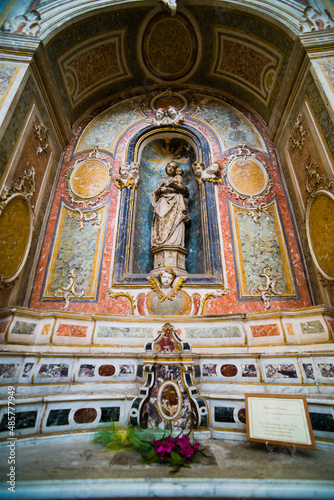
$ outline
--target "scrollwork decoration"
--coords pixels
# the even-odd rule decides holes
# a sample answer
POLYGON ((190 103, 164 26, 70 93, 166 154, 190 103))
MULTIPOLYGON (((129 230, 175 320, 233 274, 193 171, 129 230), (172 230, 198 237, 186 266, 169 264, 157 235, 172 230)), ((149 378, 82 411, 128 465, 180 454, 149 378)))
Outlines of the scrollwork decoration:
POLYGON ((260 295, 262 300, 264 303, 266 309, 270 309, 270 301, 273 297, 282 295, 281 291, 276 290, 277 280, 273 280, 271 274, 272 269, 268 266, 265 266, 259 276, 264 279, 263 285, 257 285, 257 291, 260 295))
POLYGON ((13 183, 10 187, 6 188, 3 194, 0 199, 0 216, 2 212, 10 197, 18 193, 22 195, 26 200, 30 200, 33 196, 35 191, 35 169, 33 166, 29 166, 29 162, 27 162, 26 169, 16 182, 13 183))
POLYGON ((264 213, 271 215, 271 213, 268 209, 268 205, 265 203, 261 203, 257 206, 241 208, 237 213, 243 215, 241 216, 246 215, 252 217, 254 222, 259 225, 260 225, 260 219, 264 213))
POLYGON ((71 299, 75 299, 82 298, 86 291, 82 288, 80 292, 77 291, 78 283, 75 279, 77 276, 76 271, 78 267, 74 267, 71 271, 68 272, 68 278, 69 280, 67 285, 63 286, 55 291, 53 295, 56 298, 60 297, 64 299, 66 305, 61 309, 65 311, 69 307, 71 299))
POLYGON ((231 291, 230 290, 229 288, 223 288, 218 292, 213 292, 207 293, 204 297, 200 314, 201 315, 203 316, 205 313, 208 305, 208 301, 211 299, 217 299, 222 298, 231 291))
POLYGON ((130 304, 131 310, 131 314, 134 315, 135 309, 136 308, 135 299, 134 297, 127 293, 121 292, 116 292, 111 289, 108 289, 107 292, 111 298, 115 299, 119 298, 123 298, 127 300, 130 304))
POLYGON ((307 133, 307 130, 303 127, 302 122, 302 115, 300 114, 297 118, 294 125, 289 138, 289 142, 291 149, 295 149, 296 148, 301 152, 303 149, 305 141, 305 137, 307 133))
POLYGON ((309 154, 305 169, 308 175, 306 182, 306 192, 312 196, 321 189, 329 190, 334 192, 334 180, 329 180, 324 176, 319 174, 319 165, 314 165, 311 160, 311 156, 309 154))
POLYGON ((74 208, 72 213, 68 212, 68 216, 72 218, 77 219, 80 225, 79 231, 80 229, 80 231, 84 229, 84 227, 85 223, 90 222, 94 225, 100 226, 100 218, 99 214, 95 211, 84 212, 79 208, 74 208))
POLYGON ((39 142, 39 146, 37 147, 36 152, 37 156, 44 154, 42 153, 47 154, 47 151, 49 146, 48 141, 49 131, 45 126, 41 124, 36 120, 34 124, 34 135, 38 142, 39 142))

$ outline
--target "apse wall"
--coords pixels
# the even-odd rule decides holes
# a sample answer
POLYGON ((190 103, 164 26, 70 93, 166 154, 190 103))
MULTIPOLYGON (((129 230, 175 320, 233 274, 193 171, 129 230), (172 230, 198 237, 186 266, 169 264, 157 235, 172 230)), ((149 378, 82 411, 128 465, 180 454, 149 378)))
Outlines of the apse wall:
MULTIPOLYGON (((244 393, 302 394, 307 397, 313 428, 318 442, 333 442, 334 422, 332 399, 334 376, 333 338, 334 318, 330 308, 314 305, 308 286, 307 274, 290 204, 275 150, 266 136, 263 124, 239 105, 216 93, 165 89, 125 99, 86 118, 74 134, 71 143, 65 152, 36 257, 27 306, 4 310, 1 320, 2 350, 1 374, 4 392, 10 383, 16 387, 17 432, 20 437, 92 431, 112 418, 122 423, 127 422, 131 404, 144 383, 145 343, 151 343, 166 323, 172 324, 181 339, 189 344, 192 353, 187 355, 194 367, 194 381, 208 407, 209 433, 218 438, 246 439, 244 393), (142 187, 143 169, 139 174, 139 183, 134 177, 120 178, 120 166, 138 162, 158 178, 163 176, 166 163, 173 160, 183 167, 185 180, 196 194, 202 217, 193 228, 204 238, 203 272, 189 274, 170 300, 160 301, 157 285, 149 281, 150 276, 135 272, 130 262, 138 257, 133 252, 136 210, 140 189, 153 189, 147 180, 142 187), (206 167, 216 161, 222 167, 214 177, 195 176, 192 165, 194 157, 206 167), (177 111, 177 118, 157 119, 157 109, 167 111, 171 106, 177 111), (152 144, 150 151, 141 156, 146 144, 152 144)), ((0 417, 0 435, 6 440, 7 408, 3 406, 0 417)), ((150 233, 146 228, 135 235, 139 241, 150 233)))

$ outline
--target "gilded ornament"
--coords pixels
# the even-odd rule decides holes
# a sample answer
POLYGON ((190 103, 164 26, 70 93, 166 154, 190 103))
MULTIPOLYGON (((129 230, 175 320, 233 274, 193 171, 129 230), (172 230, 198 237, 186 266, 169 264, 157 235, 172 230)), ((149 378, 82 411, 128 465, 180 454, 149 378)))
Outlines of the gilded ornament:
POLYGON ((231 291, 230 290, 229 288, 223 288, 218 292, 213 292, 206 294, 203 300, 202 305, 201 311, 200 315, 204 315, 208 305, 208 301, 211 299, 217 299, 222 298, 231 291))
POLYGON ((136 306, 134 297, 127 293, 121 292, 116 292, 111 289, 108 289, 107 292, 111 298, 116 299, 122 297, 120 298, 124 298, 129 301, 131 309, 131 314, 134 315, 135 310, 136 306))
POLYGON ((78 220, 80 227, 80 231, 84 229, 84 227, 85 223, 90 222, 94 225, 100 226, 100 216, 96 211, 92 211, 84 212, 79 208, 74 208, 73 207, 72 212, 68 212, 68 216, 70 217, 78 220))
POLYGON ((264 279, 263 285, 257 285, 257 291, 261 296, 261 298, 264 303, 266 309, 270 309, 270 301, 273 297, 282 295, 282 292, 276 290, 277 280, 273 280, 271 276, 271 272, 272 270, 269 266, 265 266, 259 276, 264 279))
POLYGON ((86 291, 82 288, 80 292, 77 291, 78 283, 77 281, 74 281, 77 276, 76 273, 77 267, 75 267, 70 271, 68 272, 68 276, 69 280, 67 285, 63 286, 55 291, 53 295, 56 298, 60 297, 64 299, 65 305, 61 310, 65 310, 69 307, 71 299, 75 299, 82 298, 86 291))

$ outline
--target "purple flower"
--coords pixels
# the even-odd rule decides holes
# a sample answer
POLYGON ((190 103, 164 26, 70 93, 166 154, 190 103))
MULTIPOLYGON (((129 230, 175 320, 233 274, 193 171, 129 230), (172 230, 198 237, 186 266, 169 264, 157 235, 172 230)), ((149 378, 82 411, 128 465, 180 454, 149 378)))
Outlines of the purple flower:
POLYGON ((171 436, 167 438, 166 439, 157 441, 158 440, 153 439, 153 443, 155 447, 156 452, 160 455, 160 458, 163 462, 166 453, 171 453, 171 452, 175 447, 176 446, 174 438, 171 436))
POLYGON ((199 446, 199 443, 195 443, 193 447, 190 442, 190 438, 187 435, 183 434, 181 438, 177 438, 176 440, 176 444, 182 448, 179 452, 180 454, 186 456, 184 457, 190 458, 197 450, 199 446))

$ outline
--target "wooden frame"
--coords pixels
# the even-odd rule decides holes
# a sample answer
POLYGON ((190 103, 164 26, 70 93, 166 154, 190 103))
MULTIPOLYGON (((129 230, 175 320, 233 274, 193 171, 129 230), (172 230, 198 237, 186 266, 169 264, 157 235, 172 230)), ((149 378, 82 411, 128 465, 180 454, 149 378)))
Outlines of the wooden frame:
POLYGON ((251 441, 282 445, 316 449, 316 447, 307 404, 306 397, 302 395, 287 395, 245 394, 247 434, 247 439, 251 441))

